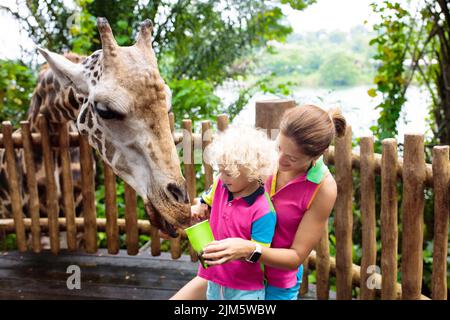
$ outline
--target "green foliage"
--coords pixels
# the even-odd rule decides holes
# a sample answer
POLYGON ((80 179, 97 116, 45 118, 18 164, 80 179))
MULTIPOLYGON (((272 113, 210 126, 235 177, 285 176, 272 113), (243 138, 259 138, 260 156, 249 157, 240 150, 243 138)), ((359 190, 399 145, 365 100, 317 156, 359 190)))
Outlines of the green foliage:
MULTIPOLYGON (((373 58, 381 62, 374 80, 377 87, 376 90, 382 94, 383 98, 383 102, 377 106, 381 113, 376 126, 371 128, 380 140, 396 136, 397 132, 396 124, 399 117, 401 109, 406 100, 405 95, 405 91, 406 76, 404 66, 407 51, 410 45, 410 39, 407 34, 412 31, 409 23, 410 13, 402 8, 399 3, 393 3, 385 1, 381 4, 371 4, 374 12, 381 15, 383 21, 373 27, 379 33, 375 38, 370 41, 370 45, 376 45, 377 53, 373 58)), ((368 94, 375 97, 375 91, 371 89, 368 94)))
POLYGON ((450 83, 450 57, 448 43, 450 43, 450 16, 448 12, 448 1, 415 0, 407 2, 395 2, 385 1, 380 4, 372 4, 373 11, 381 18, 381 22, 373 27, 378 34, 370 43, 377 47, 377 53, 374 57, 378 62, 379 66, 377 74, 374 79, 377 89, 372 89, 367 93, 374 97, 378 92, 382 95, 383 101, 378 107, 381 112, 377 127, 372 128, 373 132, 381 139, 395 136, 397 132, 396 125, 402 106, 406 102, 405 95, 409 85, 416 80, 427 89, 432 99, 432 103, 430 107, 430 127, 434 134, 434 143, 450 144, 450 97, 446 83, 450 83), (411 10, 407 6, 416 8, 411 10))
POLYGON ((33 73, 29 68, 19 61, 0 60, 0 121, 10 120, 17 126, 18 121, 24 119, 29 106, 32 91, 35 85, 35 77, 33 73))
POLYGON ((95 37, 96 29, 96 21, 94 17, 88 12, 87 6, 93 2, 93 0, 76 0, 76 4, 81 8, 81 12, 72 16, 72 23, 68 26, 70 35, 72 36, 70 43, 73 52, 83 55, 89 54, 92 47, 96 44, 97 46, 100 42, 99 39, 95 37))
POLYGON ((347 86, 351 86, 356 84, 358 80, 359 75, 353 58, 349 55, 343 52, 338 52, 328 57, 326 61, 321 65, 320 70, 320 84, 327 87, 347 86))
POLYGON ((168 84, 172 91, 172 111, 181 119, 190 119, 194 121, 200 120, 212 119, 219 113, 219 109, 221 106, 221 99, 214 94, 214 85, 203 80, 181 79, 183 80, 174 80, 169 82, 168 84))
POLYGON ((349 33, 320 31, 289 35, 286 41, 287 45, 282 47, 272 46, 260 52, 253 58, 254 62, 252 75, 248 78, 259 78, 267 74, 276 74, 273 78, 274 83, 282 83, 291 82, 293 87, 302 87, 306 86, 313 87, 320 86, 331 87, 367 84, 371 82, 375 69, 371 63, 367 63, 374 54, 374 49, 368 45, 367 38, 372 36, 363 26, 358 26, 351 29, 349 33))
POLYGON ((293 83, 289 81, 284 83, 276 83, 275 79, 276 75, 274 73, 264 77, 251 84, 246 88, 240 90, 239 95, 237 100, 230 105, 227 109, 227 113, 231 121, 241 110, 242 110, 254 94, 258 92, 269 93, 281 96, 287 96, 292 93, 292 89, 293 83))

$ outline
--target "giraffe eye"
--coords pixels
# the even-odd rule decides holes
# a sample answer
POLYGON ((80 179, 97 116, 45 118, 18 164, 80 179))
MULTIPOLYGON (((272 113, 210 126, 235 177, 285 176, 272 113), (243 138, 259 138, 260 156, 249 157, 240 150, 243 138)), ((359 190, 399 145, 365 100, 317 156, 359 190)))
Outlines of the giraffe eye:
POLYGON ((97 114, 102 118, 107 120, 112 119, 121 119, 125 116, 123 115, 113 111, 110 109, 104 104, 99 102, 95 102, 94 105, 94 109, 97 114))

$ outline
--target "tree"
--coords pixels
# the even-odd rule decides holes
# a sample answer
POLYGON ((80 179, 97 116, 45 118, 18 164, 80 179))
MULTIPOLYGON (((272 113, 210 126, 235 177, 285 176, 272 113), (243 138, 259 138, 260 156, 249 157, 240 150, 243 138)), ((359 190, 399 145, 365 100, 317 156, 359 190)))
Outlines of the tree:
MULTIPOLYGON (((152 0, 148 1, 128 0, 115 1, 103 0, 74 0, 75 7, 71 9, 65 1, 50 1, 29 0, 17 7, 26 7, 22 10, 15 10, 0 6, 0 9, 6 10, 19 20, 34 42, 56 52, 71 51, 82 54, 88 54, 100 48, 100 44, 95 22, 96 17, 105 16, 109 21, 119 45, 131 45, 134 41, 137 25, 148 17, 154 23, 153 42, 162 75, 167 82, 177 84, 174 99, 178 104, 183 104, 187 97, 177 99, 177 92, 187 93, 179 86, 184 84, 186 89, 193 88, 214 88, 228 79, 245 75, 249 70, 235 64, 245 65, 242 60, 256 48, 265 46, 269 40, 284 41, 287 35, 292 32, 292 28, 285 22, 280 4, 288 5, 297 10, 303 9, 316 0, 290 0, 270 1, 248 0, 201 0, 152 0)), ((207 114, 214 114, 221 103, 208 103, 203 106, 209 108, 207 114)), ((208 90, 208 99, 198 98, 199 104, 211 100, 211 90, 208 90)), ((189 105, 178 105, 174 110, 188 110, 189 105)), ((194 112, 188 111, 188 114, 176 114, 176 116, 199 116, 194 112)), ((191 96, 188 101, 195 101, 196 97, 191 96)), ((198 90, 187 91, 192 94, 198 90)), ((206 111, 201 105, 199 110, 206 111)))
POLYGON ((13 124, 17 125, 18 120, 25 118, 31 96, 32 89, 35 83, 35 77, 32 71, 20 61, 0 60, 0 122, 7 120, 12 120, 13 124))
POLYGON ((450 25, 449 0, 417 0, 410 3, 416 8, 413 12, 408 11, 399 3, 385 1, 381 4, 372 4, 373 9, 381 18, 381 22, 374 27, 378 33, 377 37, 371 40, 371 44, 377 46, 377 53, 374 58, 379 62, 379 67, 374 81, 377 87, 368 91, 370 96, 374 96, 378 93, 382 93, 383 101, 378 107, 381 111, 377 127, 371 128, 380 140, 397 134, 396 123, 399 117, 402 107, 406 100, 405 95, 409 86, 415 79, 426 86, 432 98, 430 109, 431 118, 435 121, 430 125, 434 135, 434 143, 450 144, 450 25))
POLYGON ((320 68, 320 84, 330 87, 343 86, 350 86, 355 84, 358 80, 359 74, 355 65, 355 59, 350 55, 343 52, 336 52, 328 57, 326 61, 324 62, 320 68))

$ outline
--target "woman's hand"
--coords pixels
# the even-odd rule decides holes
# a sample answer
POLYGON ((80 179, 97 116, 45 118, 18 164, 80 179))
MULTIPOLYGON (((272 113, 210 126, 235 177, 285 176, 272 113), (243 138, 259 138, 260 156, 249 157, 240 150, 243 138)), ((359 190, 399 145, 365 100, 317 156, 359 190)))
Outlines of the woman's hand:
POLYGON ((231 261, 248 258, 255 249, 255 243, 251 241, 238 238, 228 238, 223 240, 218 241, 214 241, 209 244, 204 248, 202 256, 206 263, 211 266, 218 265, 231 261))

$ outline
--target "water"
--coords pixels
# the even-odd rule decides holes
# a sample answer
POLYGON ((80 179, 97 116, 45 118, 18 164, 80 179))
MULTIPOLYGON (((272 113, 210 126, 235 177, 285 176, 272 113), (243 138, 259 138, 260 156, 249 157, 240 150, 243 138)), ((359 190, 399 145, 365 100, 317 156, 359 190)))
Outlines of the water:
MULTIPOLYGON (((299 88, 293 92, 293 97, 298 105, 307 104, 314 104, 326 109, 336 107, 340 107, 349 124, 351 124, 354 137, 359 137, 371 134, 370 127, 376 125, 380 111, 375 108, 381 101, 381 96, 371 97, 366 93, 372 86, 358 86, 348 88, 338 89, 316 88, 299 88)), ((411 86, 408 90, 406 94, 407 101, 403 107, 400 117, 397 123, 398 132, 397 139, 402 144, 405 133, 419 133, 424 134, 428 137, 433 136, 427 123, 429 105, 431 104, 431 99, 426 89, 416 86, 411 86)), ((255 120, 255 102, 259 100, 272 99, 277 97, 271 94, 258 93, 253 96, 245 107, 236 117, 233 122, 237 124, 254 126, 255 120)), ((216 94, 223 99, 226 106, 238 97, 239 88, 235 85, 229 85, 218 89, 216 94)))

